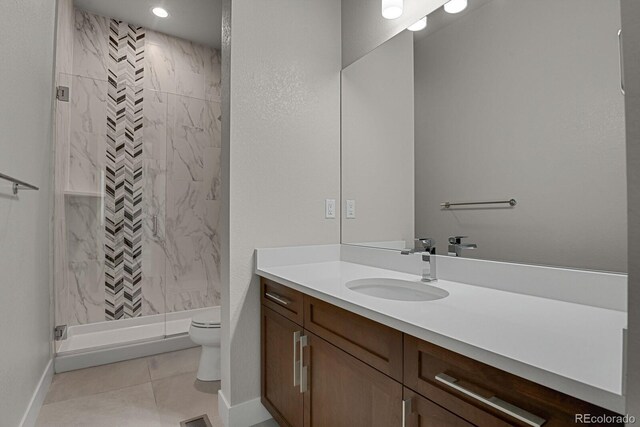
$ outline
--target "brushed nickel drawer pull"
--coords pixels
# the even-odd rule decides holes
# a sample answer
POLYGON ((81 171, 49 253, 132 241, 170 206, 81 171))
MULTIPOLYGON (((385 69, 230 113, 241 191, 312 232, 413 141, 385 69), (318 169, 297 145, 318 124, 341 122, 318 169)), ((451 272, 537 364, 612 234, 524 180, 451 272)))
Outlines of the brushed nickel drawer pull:
POLYGON ((300 393, 304 393, 308 391, 308 366, 304 366, 303 360, 304 356, 304 349, 308 344, 308 338, 306 335, 302 335, 299 340, 300 348, 300 367, 301 365, 300 374, 300 393))
POLYGON ((504 413, 533 427, 540 427, 547 421, 518 407, 517 407, 494 396, 486 398, 457 384, 458 380, 457 379, 443 373, 441 373, 435 376, 436 380, 480 402, 504 413))
POLYGON ((285 298, 273 293, 265 292, 265 297, 266 297, 278 303, 286 306, 290 304, 292 302, 285 298))
POLYGON ((300 331, 295 331, 293 335, 293 385, 294 387, 298 386, 300 382, 300 378, 301 358, 299 360, 297 357, 297 352, 300 339, 301 333, 300 331))
POLYGON ((402 402, 402 427, 408 427, 408 419, 410 415, 413 411, 412 406, 412 399, 410 398, 408 399, 404 399, 402 402))
POLYGON ((620 88, 622 95, 626 95, 625 88, 624 66, 623 51, 623 42, 622 29, 620 29, 617 34, 618 34, 619 61, 620 73, 620 88))

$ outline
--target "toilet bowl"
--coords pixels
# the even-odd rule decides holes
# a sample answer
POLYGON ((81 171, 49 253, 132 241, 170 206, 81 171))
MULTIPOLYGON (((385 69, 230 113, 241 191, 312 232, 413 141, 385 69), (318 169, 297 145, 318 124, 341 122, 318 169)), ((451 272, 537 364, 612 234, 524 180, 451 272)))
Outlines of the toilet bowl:
POLYGON ((203 381, 216 381, 221 379, 220 369, 220 307, 215 307, 199 313, 192 318, 189 333, 190 338, 194 343, 202 346, 200 361, 196 379, 203 381))

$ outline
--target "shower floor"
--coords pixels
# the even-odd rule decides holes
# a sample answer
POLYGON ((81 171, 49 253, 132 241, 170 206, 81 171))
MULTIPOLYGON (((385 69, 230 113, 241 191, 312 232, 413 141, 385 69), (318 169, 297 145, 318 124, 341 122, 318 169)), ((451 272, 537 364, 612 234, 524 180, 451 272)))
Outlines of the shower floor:
POLYGON ((211 308, 202 308, 193 310, 114 321, 108 321, 84 325, 77 325, 69 327, 67 333, 67 339, 59 342, 56 357, 56 372, 61 372, 141 357, 168 351, 173 351, 194 346, 188 336, 191 319, 195 314, 205 311, 211 308))

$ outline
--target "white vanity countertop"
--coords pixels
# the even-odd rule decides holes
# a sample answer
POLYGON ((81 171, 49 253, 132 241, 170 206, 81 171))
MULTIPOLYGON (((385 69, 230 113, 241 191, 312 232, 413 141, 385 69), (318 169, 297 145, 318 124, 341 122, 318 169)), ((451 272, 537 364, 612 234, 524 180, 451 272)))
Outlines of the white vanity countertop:
POLYGON ((554 389, 620 413, 625 413, 625 399, 622 395, 623 361, 623 330, 628 322, 625 312, 567 302, 442 280, 429 284, 449 291, 449 296, 439 300, 418 302, 381 299, 352 291, 344 285, 348 281, 365 278, 393 278, 420 282, 420 276, 343 261, 327 260, 323 262, 272 266, 258 264, 257 274, 404 332, 554 389))

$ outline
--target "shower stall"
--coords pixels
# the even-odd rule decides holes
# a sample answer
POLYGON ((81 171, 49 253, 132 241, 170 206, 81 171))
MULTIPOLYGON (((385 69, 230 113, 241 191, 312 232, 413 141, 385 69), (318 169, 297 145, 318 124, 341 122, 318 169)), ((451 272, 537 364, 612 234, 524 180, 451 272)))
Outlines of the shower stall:
POLYGON ((217 49, 75 8, 71 0, 59 0, 56 47, 56 84, 54 180, 54 294, 56 334, 56 370, 61 371, 90 365, 89 359, 103 363, 189 346, 187 333, 193 313, 219 305, 220 293, 218 220, 220 208, 220 57, 217 49), (104 355, 96 360, 96 352, 104 355))

